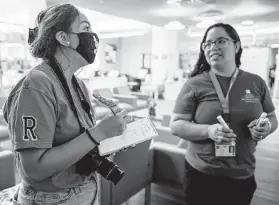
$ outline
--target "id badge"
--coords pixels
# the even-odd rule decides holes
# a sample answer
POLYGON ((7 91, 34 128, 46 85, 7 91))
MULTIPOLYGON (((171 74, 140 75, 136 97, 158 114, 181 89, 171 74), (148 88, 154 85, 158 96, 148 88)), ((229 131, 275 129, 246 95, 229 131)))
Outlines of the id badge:
POLYGON ((223 142, 219 143, 215 142, 215 156, 222 157, 235 157, 236 155, 236 145, 235 141, 230 141, 232 142, 223 142))

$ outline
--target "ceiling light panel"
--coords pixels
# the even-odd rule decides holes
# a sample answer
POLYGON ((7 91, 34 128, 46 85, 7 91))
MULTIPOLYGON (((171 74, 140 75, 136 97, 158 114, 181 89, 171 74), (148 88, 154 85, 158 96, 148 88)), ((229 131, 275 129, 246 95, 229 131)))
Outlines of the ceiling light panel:
POLYGON ((254 25, 254 21, 250 20, 244 20, 246 21, 242 21, 241 24, 243 26, 250 26, 254 25))
POLYGON ((170 22, 164 26, 165 29, 170 30, 181 30, 185 28, 185 27, 181 22, 177 21, 172 21, 170 22))
POLYGON ((169 5, 176 6, 180 6, 180 4, 182 0, 167 0, 167 4, 169 5))

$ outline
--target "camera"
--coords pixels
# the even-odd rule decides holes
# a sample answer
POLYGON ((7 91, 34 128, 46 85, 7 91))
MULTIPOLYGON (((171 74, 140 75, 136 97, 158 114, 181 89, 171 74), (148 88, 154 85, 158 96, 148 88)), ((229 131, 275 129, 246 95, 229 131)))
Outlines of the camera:
POLYGON ((96 171, 98 173, 107 180, 111 181, 115 185, 122 179, 124 175, 124 171, 123 171, 113 162, 106 156, 100 156, 97 148, 96 148, 86 155, 80 160, 77 162, 76 167, 76 171, 80 174, 85 176, 89 176, 91 173, 96 171))
POLYGON ((101 175, 101 176, 110 181, 115 185, 123 178, 125 172, 120 169, 117 165, 106 156, 100 156, 99 153, 98 148, 94 148, 91 153, 91 157, 93 164, 94 170, 101 175))
POLYGON ((115 185, 121 180, 124 175, 125 172, 120 169, 115 163, 106 157, 102 156, 94 155, 92 155, 92 160, 95 165, 96 169, 95 167, 96 170, 101 176, 110 181, 115 185))

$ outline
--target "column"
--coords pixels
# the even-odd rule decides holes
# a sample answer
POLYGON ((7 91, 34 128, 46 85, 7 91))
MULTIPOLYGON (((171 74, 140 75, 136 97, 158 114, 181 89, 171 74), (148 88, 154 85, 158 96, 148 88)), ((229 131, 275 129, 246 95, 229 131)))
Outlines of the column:
POLYGON ((179 65, 177 41, 177 31, 169 31, 165 29, 161 28, 154 28, 152 31, 152 58, 151 63, 152 81, 152 85, 157 88, 158 96, 164 89, 164 85, 167 81, 167 79, 173 79, 174 73, 179 69, 179 65))

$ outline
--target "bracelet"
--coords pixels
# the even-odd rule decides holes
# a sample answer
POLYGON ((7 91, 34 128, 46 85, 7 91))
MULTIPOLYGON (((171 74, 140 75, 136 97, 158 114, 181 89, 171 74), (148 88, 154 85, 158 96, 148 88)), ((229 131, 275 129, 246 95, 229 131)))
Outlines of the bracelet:
POLYGON ((91 139, 94 144, 99 145, 101 144, 96 141, 88 130, 89 129, 85 129, 85 131, 90 139, 91 139))

